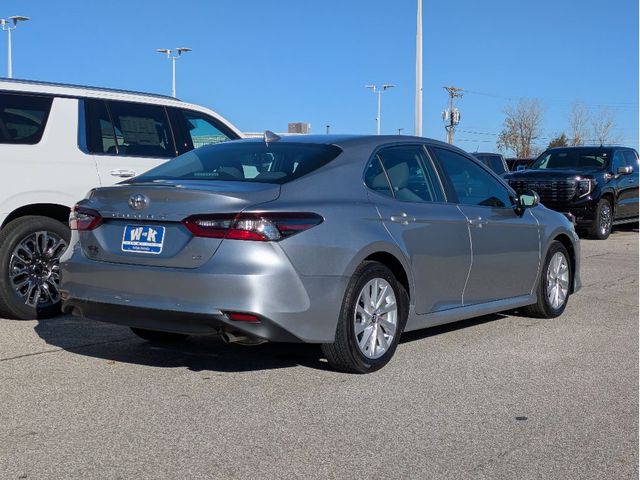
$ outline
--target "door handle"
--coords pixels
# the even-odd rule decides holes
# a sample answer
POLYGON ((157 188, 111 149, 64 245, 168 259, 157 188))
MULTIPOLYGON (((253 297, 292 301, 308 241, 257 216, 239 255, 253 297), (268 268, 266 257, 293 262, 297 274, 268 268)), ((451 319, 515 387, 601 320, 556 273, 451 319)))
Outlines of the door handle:
POLYGON ((407 213, 403 212, 400 212, 400 213, 393 215, 390 216, 390 220, 395 223, 400 223, 398 224, 406 225, 410 223, 415 221, 415 218, 408 217, 407 213))
POLYGON ((479 217, 474 219, 469 219, 468 222, 470 225, 475 226, 479 228, 483 228, 481 227, 489 223, 489 221, 481 217, 479 217))
POLYGON ((115 169, 110 171, 110 175, 120 177, 127 178, 133 177, 136 175, 135 171, 131 170, 121 169, 115 169))

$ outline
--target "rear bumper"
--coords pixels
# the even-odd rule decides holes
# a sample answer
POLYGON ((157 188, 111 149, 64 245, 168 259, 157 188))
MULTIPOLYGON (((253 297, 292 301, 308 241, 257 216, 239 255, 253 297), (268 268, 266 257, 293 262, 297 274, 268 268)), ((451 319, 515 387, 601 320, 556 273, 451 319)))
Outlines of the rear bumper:
POLYGON ((63 302, 63 311, 86 318, 132 327, 194 335, 202 335, 220 333, 224 331, 232 331, 241 332, 254 337, 280 342, 301 342, 302 340, 269 319, 261 317, 259 323, 237 322, 232 321, 222 312, 213 312, 209 314, 152 309, 107 303, 94 302, 85 300, 70 299, 63 302))
POLYGON ((63 300, 63 309, 91 319, 148 329, 193 334, 214 333, 222 328, 273 341, 295 341, 325 343, 333 341, 342 300, 349 278, 340 276, 304 276, 297 273, 280 247, 272 243, 230 241, 222 243, 215 255, 203 267, 188 269, 144 266, 99 262, 87 258, 72 238, 72 246, 61 260, 61 293, 63 300), (260 324, 230 320, 223 312, 251 313, 261 318, 260 324))

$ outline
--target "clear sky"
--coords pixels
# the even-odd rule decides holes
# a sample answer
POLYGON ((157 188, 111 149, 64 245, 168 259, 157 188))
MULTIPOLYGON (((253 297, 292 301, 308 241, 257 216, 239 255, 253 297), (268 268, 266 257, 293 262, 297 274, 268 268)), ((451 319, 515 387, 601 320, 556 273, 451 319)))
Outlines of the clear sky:
MULTIPOLYGON (((157 48, 192 47, 193 51, 178 61, 178 97, 216 109, 244 131, 285 131, 290 120, 311 122, 313 133, 324 133, 326 124, 331 124, 331 133, 375 133, 375 96, 363 86, 370 83, 393 83, 398 86, 383 95, 382 133, 413 133, 415 65, 415 0, 245 0, 108 0, 9 0, 2 2, 0 16, 21 15, 33 17, 14 32, 14 77, 170 93, 171 63, 153 50, 157 48)), ((495 150, 495 140, 504 119, 502 108, 521 97, 539 98, 545 108, 544 137, 552 137, 566 129, 568 112, 573 101, 580 99, 596 112, 604 105, 616 113, 617 133, 624 143, 638 147, 638 2, 634 0, 424 0, 424 135, 443 140, 445 135, 441 114, 448 101, 443 85, 454 85, 469 90, 458 103, 462 116, 455 143, 468 150, 495 150)), ((6 75, 6 33, 0 37, 0 75, 6 75)))

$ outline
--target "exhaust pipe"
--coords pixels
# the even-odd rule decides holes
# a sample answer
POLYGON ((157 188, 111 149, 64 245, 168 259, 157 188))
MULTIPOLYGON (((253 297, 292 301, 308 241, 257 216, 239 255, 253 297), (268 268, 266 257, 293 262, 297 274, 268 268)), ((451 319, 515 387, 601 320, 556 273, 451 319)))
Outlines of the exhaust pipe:
POLYGON ((220 335, 224 343, 236 343, 240 345, 251 346, 259 345, 267 342, 266 340, 253 337, 250 337, 232 332, 224 332, 220 335))

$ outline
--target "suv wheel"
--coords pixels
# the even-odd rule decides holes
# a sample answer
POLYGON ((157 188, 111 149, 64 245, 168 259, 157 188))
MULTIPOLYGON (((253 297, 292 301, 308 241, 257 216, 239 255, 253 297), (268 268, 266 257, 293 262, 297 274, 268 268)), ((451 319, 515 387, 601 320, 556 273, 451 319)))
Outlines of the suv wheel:
POLYGON ((567 250, 561 242, 554 241, 551 245, 547 253, 544 265, 537 287, 537 303, 524 308, 523 313, 528 316, 542 318, 554 318, 562 314, 567 304, 570 293, 572 278, 571 264, 567 250))
POLYGON ((28 319, 43 318, 55 315, 60 312, 59 273, 59 260, 69 244, 70 232, 67 226, 56 220, 40 216, 25 216, 10 222, 0 233, 0 311, 16 319, 28 319))
POLYGON ((608 200, 603 198, 598 203, 596 209, 596 215, 592 226, 589 231, 589 236, 594 239, 603 240, 607 239, 611 233, 613 221, 613 210, 611 204, 608 200))
POLYGON ((388 363, 394 354, 406 322, 408 300, 406 291, 387 267, 377 262, 364 262, 355 272, 345 294, 336 332, 335 343, 322 345, 322 350, 330 365, 339 370, 352 373, 368 373, 379 369, 388 363))

